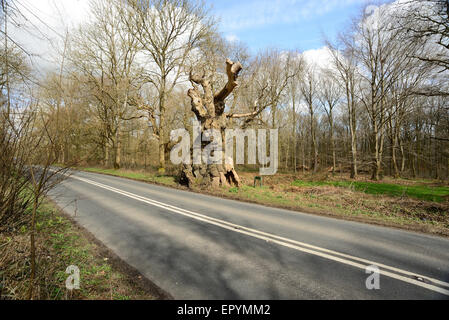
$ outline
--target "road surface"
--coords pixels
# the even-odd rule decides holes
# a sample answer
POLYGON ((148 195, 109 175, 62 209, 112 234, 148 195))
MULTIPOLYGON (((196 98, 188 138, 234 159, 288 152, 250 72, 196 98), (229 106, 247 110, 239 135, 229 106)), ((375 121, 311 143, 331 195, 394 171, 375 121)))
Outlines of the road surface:
POLYGON ((50 195, 66 212, 119 256, 176 299, 449 299, 449 240, 432 236, 272 208, 213 197, 104 175, 82 172, 74 173, 53 191, 50 195), (373 265, 379 268, 379 289, 367 289, 366 282, 376 287, 376 274, 365 269, 373 265))

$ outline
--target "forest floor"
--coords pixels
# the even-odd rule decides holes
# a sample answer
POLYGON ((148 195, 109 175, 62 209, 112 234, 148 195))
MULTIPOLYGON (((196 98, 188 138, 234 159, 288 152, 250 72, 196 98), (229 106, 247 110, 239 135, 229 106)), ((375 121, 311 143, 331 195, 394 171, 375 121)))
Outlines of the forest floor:
MULTIPOLYGON (((164 298, 152 284, 138 272, 120 259, 111 251, 99 242, 87 231, 75 223, 50 201, 45 201, 38 212, 36 228, 37 272, 33 299, 44 300, 126 300, 131 299, 148 300, 164 298), (80 289, 71 291, 65 288, 66 279, 70 276, 65 272, 67 267, 72 265, 78 267, 80 271, 80 289)), ((30 269, 30 233, 25 223, 17 230, 0 232, 0 299, 27 299, 29 287, 30 269)), ((31 208, 25 214, 31 216, 31 208)))
MULTIPOLYGON (((366 177, 361 176, 356 181, 350 180, 349 176, 339 175, 333 176, 329 173, 315 174, 281 174, 264 177, 263 186, 254 187, 254 179, 258 172, 238 171, 244 185, 240 188, 222 188, 215 190, 191 190, 194 191, 231 199, 250 202, 275 207, 357 221, 439 235, 449 236, 449 181, 444 182, 432 180, 417 180, 385 178, 382 182, 372 182, 366 177)), ((86 171, 118 176, 145 182, 183 189, 176 181, 175 176, 157 174, 156 170, 119 170, 99 168, 78 168, 86 171)))

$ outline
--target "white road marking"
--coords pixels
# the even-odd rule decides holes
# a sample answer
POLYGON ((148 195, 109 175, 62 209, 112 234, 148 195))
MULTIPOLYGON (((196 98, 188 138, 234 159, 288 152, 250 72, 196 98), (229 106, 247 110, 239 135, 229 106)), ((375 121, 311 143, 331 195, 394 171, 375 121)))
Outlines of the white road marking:
POLYGON ((83 178, 77 177, 72 175, 71 178, 108 190, 151 205, 204 222, 229 230, 274 243, 303 252, 348 265, 365 270, 368 265, 375 265, 381 268, 380 273, 391 278, 421 287, 449 296, 449 290, 433 285, 434 284, 449 288, 449 283, 390 266, 327 249, 271 234, 254 229, 231 223, 170 205, 125 191, 83 178), (432 282, 433 284, 422 282, 408 277, 416 277, 426 279, 432 282), (388 271, 382 269, 387 269, 388 271))

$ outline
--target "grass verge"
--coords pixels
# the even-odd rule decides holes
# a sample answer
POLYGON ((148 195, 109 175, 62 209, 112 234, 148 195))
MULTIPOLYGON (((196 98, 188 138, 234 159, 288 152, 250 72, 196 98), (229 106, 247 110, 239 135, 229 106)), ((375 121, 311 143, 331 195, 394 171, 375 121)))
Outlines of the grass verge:
MULTIPOLYGON (((134 269, 125 263, 95 239, 85 230, 77 225, 50 201, 45 201, 38 212, 36 228, 37 262, 37 277, 34 287, 33 299, 48 300, 124 300, 133 299, 143 300, 163 298, 162 293, 134 269), (65 283, 68 276, 65 272, 67 267, 72 265, 77 266, 80 271, 80 289, 71 291, 66 289, 65 283)), ((25 224, 18 230, 0 233, 0 299, 26 299, 29 287, 30 263, 30 241, 29 231, 25 224)), ((30 215, 31 211, 27 210, 25 214, 30 215)))

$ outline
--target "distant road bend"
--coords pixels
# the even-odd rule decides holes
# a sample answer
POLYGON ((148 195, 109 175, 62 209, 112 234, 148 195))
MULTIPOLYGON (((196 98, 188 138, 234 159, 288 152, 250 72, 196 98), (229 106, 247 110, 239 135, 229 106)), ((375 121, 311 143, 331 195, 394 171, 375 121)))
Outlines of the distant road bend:
POLYGON ((116 177, 76 171, 51 192, 51 197, 69 214, 119 256, 177 299, 449 299, 449 239, 278 209, 223 199, 144 183, 116 177), (366 281, 371 274, 365 271, 372 264, 380 269, 380 289, 367 290, 366 281))

